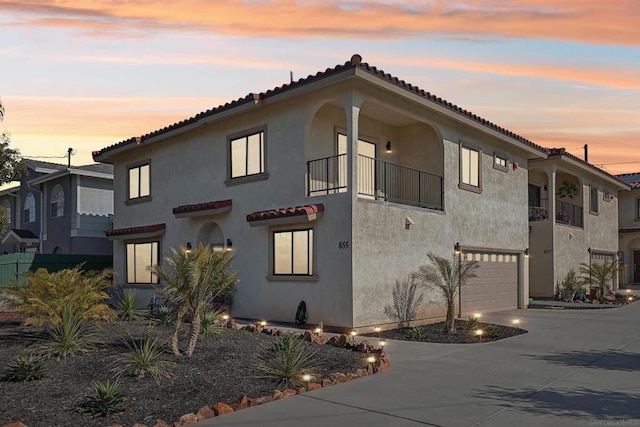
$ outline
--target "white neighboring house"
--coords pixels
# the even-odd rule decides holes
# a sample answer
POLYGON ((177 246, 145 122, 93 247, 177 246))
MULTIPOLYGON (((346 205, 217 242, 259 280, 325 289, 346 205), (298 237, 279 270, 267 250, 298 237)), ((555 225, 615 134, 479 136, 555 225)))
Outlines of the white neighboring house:
MULTIPOLYGON (((579 274, 580 264, 611 261, 618 256, 618 196, 628 192, 629 186, 615 176, 567 152, 562 148, 549 149, 549 158, 530 161, 529 167, 529 241, 530 293, 532 297, 549 298, 554 296, 570 269, 579 274)), ((617 281, 610 284, 613 289, 617 289, 618 285, 617 281)))
MULTIPOLYGON (((527 191, 529 161, 548 157, 544 148, 459 107, 370 66, 356 54, 347 63, 265 92, 252 94, 138 138, 132 138, 94 152, 94 160, 114 164, 114 229, 106 234, 114 241, 114 266, 119 284, 151 296, 156 278, 147 270, 173 247, 208 243, 235 252, 234 266, 240 280, 233 298, 232 313, 235 317, 293 322, 299 302, 306 302, 309 323, 364 329, 377 325, 396 325, 384 315, 384 307, 392 304, 393 285, 426 263, 426 252, 480 261, 479 276, 462 289, 458 310, 463 316, 471 312, 524 308, 529 298, 527 249, 529 242, 527 191)), ((427 302, 418 313, 419 322, 433 321, 444 316, 444 307, 437 294, 421 288, 427 302)))
POLYGON ((628 285, 635 285, 640 284, 640 172, 618 175, 618 177, 629 185, 631 191, 619 191, 619 254, 621 263, 625 265, 626 269, 621 275, 621 283, 628 285))

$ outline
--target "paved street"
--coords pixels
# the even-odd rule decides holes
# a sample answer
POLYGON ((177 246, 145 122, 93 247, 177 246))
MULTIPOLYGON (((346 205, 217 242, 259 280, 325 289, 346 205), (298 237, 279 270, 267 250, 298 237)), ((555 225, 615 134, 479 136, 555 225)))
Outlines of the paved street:
POLYGON ((487 344, 448 345, 390 341, 388 347, 392 366, 387 372, 312 392, 202 422, 197 426, 413 426, 420 425, 443 426, 531 426, 640 425, 640 302, 618 309, 594 310, 561 310, 557 309, 523 310, 484 315, 484 321, 510 325, 514 317, 521 318, 521 326, 530 333, 487 344))

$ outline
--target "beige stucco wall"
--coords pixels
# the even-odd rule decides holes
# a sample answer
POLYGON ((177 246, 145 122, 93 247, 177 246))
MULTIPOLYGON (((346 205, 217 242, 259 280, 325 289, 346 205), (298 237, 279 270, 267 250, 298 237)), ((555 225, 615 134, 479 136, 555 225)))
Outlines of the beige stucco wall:
MULTIPOLYGON (((393 284, 426 262, 426 252, 431 251, 443 256, 451 256, 456 241, 464 246, 521 252, 528 246, 527 197, 527 160, 525 152, 507 143, 430 111, 390 93, 349 82, 309 91, 302 97, 280 103, 276 99, 256 105, 240 115, 218 120, 157 143, 144 144, 115 158, 115 207, 114 228, 167 223, 166 233, 159 238, 162 253, 187 242, 197 243, 200 231, 215 221, 224 239, 232 239, 235 258, 233 266, 240 274, 232 311, 233 316, 292 322, 299 302, 305 300, 309 314, 308 322, 345 327, 358 327, 390 322, 383 314, 384 306, 390 304, 393 284), (306 198, 306 161, 335 154, 335 130, 347 128, 352 102, 363 107, 358 123, 360 135, 377 143, 380 158, 445 176, 444 212, 440 212, 368 200, 355 200, 349 192, 306 198), (313 223, 316 247, 314 263, 317 267, 315 280, 269 280, 271 233, 275 228, 267 226, 250 227, 245 217, 250 212, 321 202, 326 206, 323 217, 313 223), (227 135, 266 125, 266 167, 269 177, 265 180, 227 186, 227 135), (459 188, 459 140, 482 150, 482 194, 459 188), (127 165, 151 158, 151 202, 126 205, 127 165), (232 212, 211 216, 176 219, 171 211, 175 206, 233 198, 232 212), (381 122, 374 113, 380 105, 406 115, 406 123, 395 125, 381 122), (509 172, 493 169, 493 154, 496 150, 509 156, 509 172), (407 215, 416 223, 409 230, 404 229, 407 215), (393 144, 392 153, 386 153, 383 146, 389 139, 393 144), (339 242, 349 242, 349 249, 339 249, 339 242), (512 167, 515 161, 521 166, 517 170, 512 167)), ((116 283, 126 284, 125 242, 114 241, 114 267, 118 273, 116 283)), ((435 293, 425 297, 433 303, 420 313, 420 317, 431 318, 445 314, 435 293)), ((524 274, 522 297, 526 300, 528 275, 524 274)))

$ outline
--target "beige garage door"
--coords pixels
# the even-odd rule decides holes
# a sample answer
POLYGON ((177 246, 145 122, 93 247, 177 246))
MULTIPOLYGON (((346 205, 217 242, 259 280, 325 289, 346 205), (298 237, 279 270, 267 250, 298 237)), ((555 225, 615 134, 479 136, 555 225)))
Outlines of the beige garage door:
POLYGON ((464 317, 476 312, 484 312, 516 309, 518 305, 518 257, 514 254, 477 252, 463 252, 463 260, 478 260, 479 266, 475 271, 477 277, 469 279, 466 284, 462 286, 461 293, 462 313, 464 317))

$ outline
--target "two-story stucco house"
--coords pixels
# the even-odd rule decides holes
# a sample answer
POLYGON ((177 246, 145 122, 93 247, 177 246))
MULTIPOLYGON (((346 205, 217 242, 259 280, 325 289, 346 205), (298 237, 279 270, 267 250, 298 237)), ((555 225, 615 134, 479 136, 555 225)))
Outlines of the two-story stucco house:
POLYGON ((640 172, 624 174, 617 176, 631 187, 630 191, 619 191, 619 251, 620 262, 626 266, 625 270, 621 275, 621 283, 628 284, 640 284, 640 172))
MULTIPOLYGON (((535 297, 553 297, 568 272, 572 268, 579 273, 581 263, 612 261, 617 256, 618 246, 618 194, 628 192, 629 187, 618 178, 575 156, 562 149, 550 149, 548 159, 533 159, 529 164, 529 246, 530 296, 535 297)), ((613 288, 617 288, 617 283, 611 283, 613 288)))
POLYGON ((20 185, 0 192, 0 203, 10 222, 1 237, 0 253, 29 252, 67 254, 100 255, 112 255, 112 244, 103 233, 112 228, 113 200, 113 169, 111 165, 99 164, 80 166, 71 166, 28 159, 22 159, 27 171, 20 181, 20 185))
MULTIPOLYGON (((478 310, 499 310, 527 306, 529 276, 525 252, 529 244, 527 192, 529 161, 548 157, 544 148, 444 100, 370 66, 356 54, 347 63, 262 93, 255 93, 137 138, 132 138, 94 152, 94 160, 114 164, 114 229, 106 234, 114 241, 114 266, 119 284, 151 295, 155 278, 148 269, 173 247, 209 243, 235 252, 234 268, 241 279, 234 295, 232 314, 237 317, 292 322, 300 301, 305 301, 310 322, 347 328, 363 328, 393 322, 384 315, 384 307, 391 304, 393 285, 426 262, 427 251, 448 257, 459 256, 480 261, 478 276, 462 289, 459 310, 463 315, 478 310)), ((436 295, 423 288, 427 302, 418 313, 418 320, 436 319, 445 312, 436 295)))

